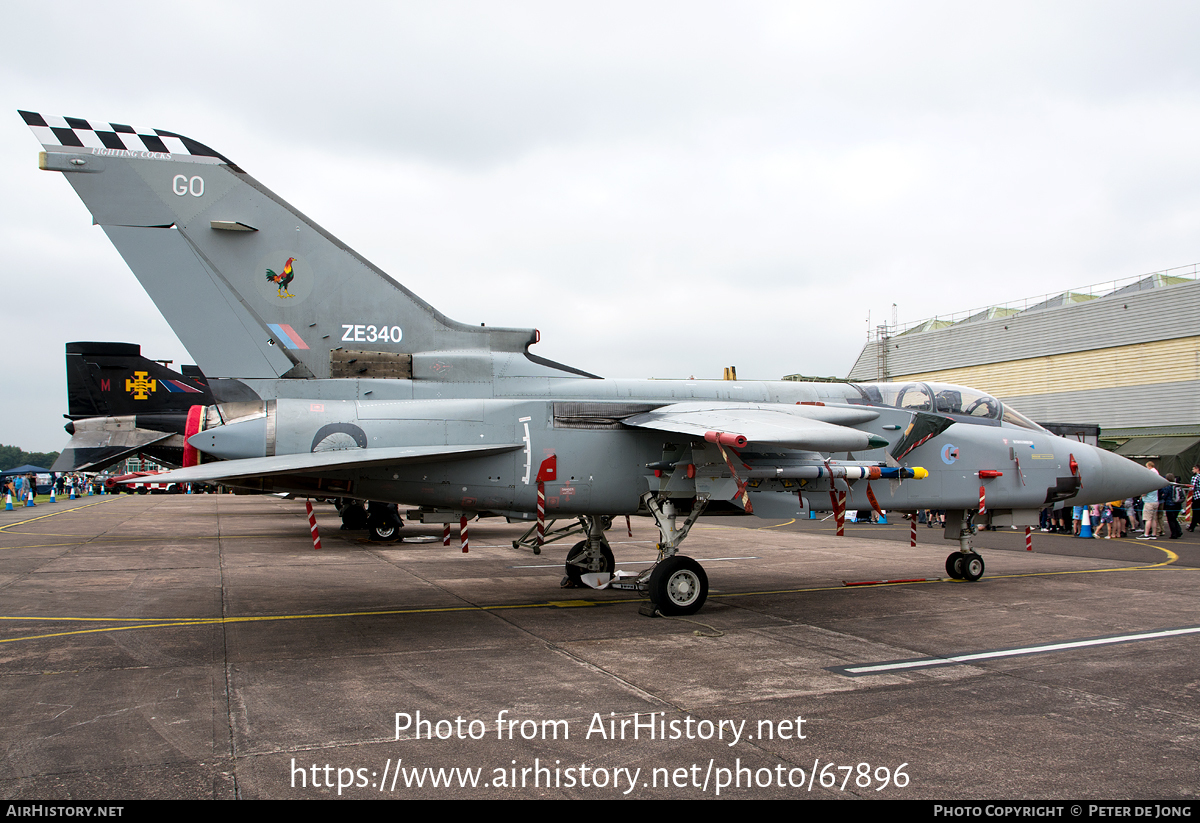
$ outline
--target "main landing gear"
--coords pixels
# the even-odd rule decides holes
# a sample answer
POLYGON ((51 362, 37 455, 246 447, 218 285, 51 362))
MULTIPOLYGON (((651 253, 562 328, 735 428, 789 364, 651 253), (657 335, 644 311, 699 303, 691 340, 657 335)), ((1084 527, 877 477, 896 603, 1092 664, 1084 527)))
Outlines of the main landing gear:
POLYGON ((975 532, 975 528, 971 522, 971 512, 964 512, 961 529, 958 537, 960 544, 960 550, 951 553, 947 558, 945 566, 947 575, 953 579, 965 580, 971 582, 977 581, 984 575, 985 565, 983 558, 972 548, 972 538, 975 532))
POLYGON ((697 498, 682 524, 678 525, 674 503, 670 499, 658 500, 653 492, 643 495, 643 503, 655 520, 660 532, 659 559, 655 565, 636 574, 624 572, 614 573, 615 562, 604 531, 611 523, 611 517, 587 515, 580 518, 588 538, 578 543, 568 552, 563 587, 580 587, 609 588, 638 592, 649 596, 653 611, 644 613, 668 615, 690 615, 700 610, 708 595, 708 580, 704 569, 694 559, 678 554, 678 548, 707 505, 707 497, 697 498))
POLYGON ((339 498, 334 502, 342 521, 341 530, 361 530, 367 528, 368 514, 366 508, 361 501, 347 498, 339 498))
POLYGON ((399 540, 400 531, 403 527, 403 522, 399 515, 397 505, 393 503, 384 503, 370 500, 365 507, 362 501, 345 498, 334 501, 342 520, 341 529, 353 531, 368 529, 370 540, 374 542, 393 542, 399 540))
POLYGON ((368 505, 368 513, 367 524, 370 540, 376 542, 393 542, 400 539, 400 531, 403 527, 403 522, 399 515, 397 505, 393 503, 382 503, 372 500, 368 505))

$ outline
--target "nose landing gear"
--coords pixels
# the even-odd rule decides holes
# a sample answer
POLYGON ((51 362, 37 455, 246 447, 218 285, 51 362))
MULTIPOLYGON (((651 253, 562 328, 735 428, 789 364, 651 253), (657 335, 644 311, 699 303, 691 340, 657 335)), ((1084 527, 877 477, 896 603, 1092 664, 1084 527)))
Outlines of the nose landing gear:
POLYGON ((972 538, 975 532, 975 528, 972 523, 972 512, 963 512, 962 525, 958 537, 960 544, 960 551, 953 552, 947 557, 945 566, 947 574, 950 578, 973 582, 978 580, 984 575, 985 565, 983 558, 972 548, 972 538))
POLYGON ((946 562, 946 574, 953 579, 959 579, 973 582, 978 580, 984 575, 985 565, 983 558, 973 551, 966 553, 957 550, 948 556, 946 562))

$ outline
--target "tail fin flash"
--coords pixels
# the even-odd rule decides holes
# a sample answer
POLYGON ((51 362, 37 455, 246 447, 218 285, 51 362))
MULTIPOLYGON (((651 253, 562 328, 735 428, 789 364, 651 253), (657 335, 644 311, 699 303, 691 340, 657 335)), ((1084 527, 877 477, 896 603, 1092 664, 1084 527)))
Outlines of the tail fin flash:
POLYGON ((524 352, 536 339, 536 330, 468 326, 445 317, 257 182, 227 158, 197 141, 163 130, 19 112, 43 146, 40 168, 63 173, 201 368, 209 377, 330 377, 337 349, 364 350, 411 359, 414 354, 442 351, 524 352))

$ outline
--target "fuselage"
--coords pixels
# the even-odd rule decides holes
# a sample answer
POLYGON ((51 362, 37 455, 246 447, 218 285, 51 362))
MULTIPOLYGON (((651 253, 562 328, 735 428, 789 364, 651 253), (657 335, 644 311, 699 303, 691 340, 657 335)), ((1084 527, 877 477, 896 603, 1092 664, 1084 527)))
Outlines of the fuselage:
POLYGON ((304 493, 322 492, 419 506, 519 514, 536 509, 536 474, 542 459, 557 456, 557 478, 544 486, 548 511, 561 515, 636 513, 642 493, 653 490, 669 497, 736 500, 739 481, 747 484, 751 501, 776 502, 785 494, 815 509, 831 509, 830 489, 846 493, 848 508, 870 508, 868 485, 882 509, 978 509, 982 491, 988 511, 1036 510, 1053 503, 1096 503, 1144 492, 1155 483, 1144 468, 1086 444, 1055 436, 983 392, 946 385, 668 380, 551 379, 526 377, 485 381, 358 380, 246 381, 268 402, 228 405, 190 442, 211 458, 228 460, 346 449, 410 446, 510 445, 510 452, 483 457, 324 473, 319 477, 273 477, 266 488, 304 493), (809 404, 870 410, 878 416, 853 427, 887 439, 888 447, 830 455, 749 445, 737 451, 732 473, 720 448, 695 436, 630 427, 620 421, 634 414, 677 403, 703 402, 758 404, 809 404), (925 478, 895 481, 837 477, 841 464, 884 466, 918 415, 946 420, 944 430, 917 445, 910 441, 892 463, 929 472, 925 478))

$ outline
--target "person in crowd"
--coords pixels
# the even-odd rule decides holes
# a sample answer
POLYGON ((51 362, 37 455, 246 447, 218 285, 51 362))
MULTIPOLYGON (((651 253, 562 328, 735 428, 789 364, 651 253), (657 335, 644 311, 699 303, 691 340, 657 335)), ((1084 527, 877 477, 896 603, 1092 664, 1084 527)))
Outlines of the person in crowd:
POLYGON ((1188 531, 1190 532, 1194 531, 1200 519, 1200 466, 1193 465, 1192 470, 1191 487, 1190 492, 1192 503, 1192 514, 1188 531))
POLYGON ((1128 528, 1128 515, 1125 507, 1126 501, 1122 500, 1112 501, 1109 505, 1112 514, 1113 522, 1109 533, 1118 538, 1123 538, 1128 528))
POLYGON ((1177 486, 1175 482, 1175 475, 1169 473, 1165 476, 1169 483, 1160 492, 1161 506, 1166 518, 1169 534, 1169 539, 1177 539, 1182 536, 1182 529, 1178 522, 1178 515, 1182 508, 1183 496, 1183 489, 1177 486))
POLYGON ((1104 535, 1104 539, 1111 539, 1113 535, 1113 529, 1114 517, 1111 505, 1106 503, 1095 507, 1098 511, 1098 520, 1099 524, 1096 529, 1095 536, 1098 540, 1101 536, 1101 532, 1108 532, 1104 535))
MULTIPOLYGON (((1148 492, 1142 496, 1142 518, 1145 525, 1143 535, 1137 539, 1157 539, 1160 533, 1158 521, 1159 497, 1159 490, 1156 489, 1148 492)), ((1157 472, 1153 461, 1148 461, 1145 466, 1151 470, 1157 472)))

